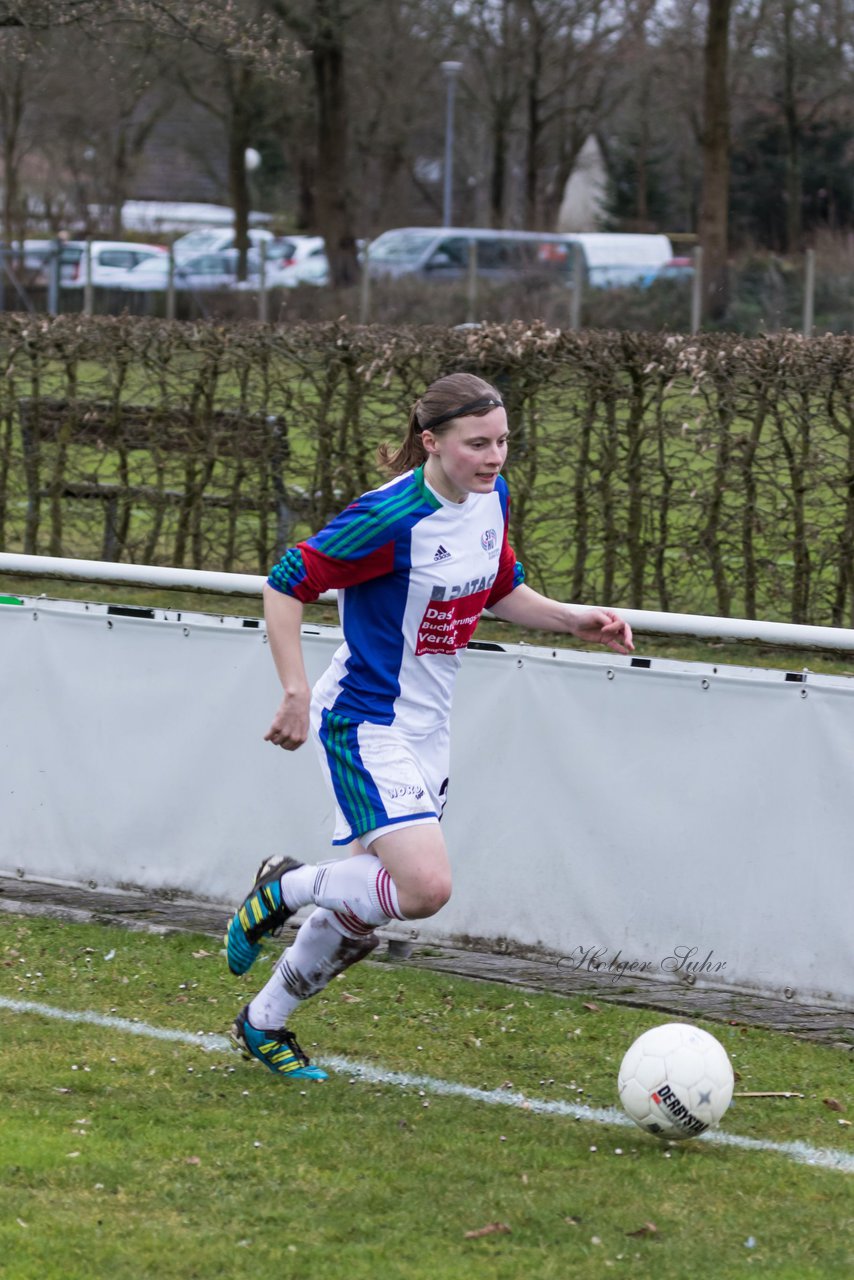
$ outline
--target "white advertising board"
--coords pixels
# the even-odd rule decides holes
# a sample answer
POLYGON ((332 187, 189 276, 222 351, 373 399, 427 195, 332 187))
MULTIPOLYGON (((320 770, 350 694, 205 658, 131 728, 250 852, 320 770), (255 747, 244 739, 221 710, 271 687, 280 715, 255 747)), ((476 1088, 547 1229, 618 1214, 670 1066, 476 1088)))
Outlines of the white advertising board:
MULTIPOLYGON (((417 923, 420 938, 544 950, 565 965, 658 980, 684 980, 848 1006, 854 996, 854 864, 850 844, 854 821, 854 679, 655 660, 521 646, 467 651, 455 702, 450 797, 444 823, 456 878, 453 899, 435 918, 417 923)), ((261 857, 278 850, 311 862, 341 855, 330 844, 332 807, 311 747, 287 754, 262 740, 280 694, 263 627, 238 619, 154 610, 151 617, 128 615, 111 606, 25 598, 23 605, 0 605, 0 870, 62 881, 166 889, 231 905, 243 896, 261 857)), ((340 638, 337 628, 306 628, 305 647, 310 677, 319 674, 340 638)))

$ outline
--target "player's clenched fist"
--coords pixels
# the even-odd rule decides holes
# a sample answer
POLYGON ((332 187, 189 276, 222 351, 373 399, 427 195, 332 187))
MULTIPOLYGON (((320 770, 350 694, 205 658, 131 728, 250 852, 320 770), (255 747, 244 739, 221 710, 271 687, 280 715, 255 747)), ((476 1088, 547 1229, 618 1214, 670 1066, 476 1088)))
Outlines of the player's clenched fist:
POLYGON ((309 695, 307 690, 304 694, 286 694, 264 739, 287 750, 295 750, 307 740, 309 728, 309 695))

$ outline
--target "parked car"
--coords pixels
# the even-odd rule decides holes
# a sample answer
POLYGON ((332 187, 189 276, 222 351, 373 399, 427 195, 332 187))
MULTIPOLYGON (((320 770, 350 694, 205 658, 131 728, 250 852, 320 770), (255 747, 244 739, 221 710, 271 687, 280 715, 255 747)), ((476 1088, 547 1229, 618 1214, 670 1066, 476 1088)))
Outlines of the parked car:
MULTIPOLYGON (((27 239, 9 255, 13 266, 18 269, 22 283, 26 286, 35 285, 45 286, 49 283, 52 262, 58 251, 60 267, 60 283, 62 288, 82 288, 86 282, 87 242, 79 240, 27 239)), ((168 253, 164 246, 121 241, 93 241, 91 245, 92 284, 99 287, 110 287, 120 280, 128 270, 149 257, 168 253)))
MULTIPOLYGON (((153 258, 165 259, 168 255, 167 249, 160 245, 115 241, 91 241, 91 283, 97 287, 122 287, 122 282, 127 273, 141 263, 153 258)), ((83 288, 87 282, 87 246, 85 241, 68 241, 63 245, 61 260, 62 265, 61 284, 68 288, 83 288), (66 276, 66 265, 71 269, 66 276)))
POLYGON ((68 253, 68 242, 55 239, 46 239, 35 238, 16 243, 11 250, 4 248, 4 258, 11 264, 10 269, 15 270, 21 282, 26 286, 44 286, 48 283, 51 263, 58 250, 60 255, 60 283, 64 286, 72 280, 76 268, 77 256, 75 252, 68 253))
MULTIPOLYGON (((173 244, 172 249, 176 260, 195 257, 204 253, 218 253, 235 248, 235 231, 233 226, 221 227, 198 227, 176 239, 173 244)), ((251 227, 248 232, 250 246, 257 246, 262 241, 270 242, 275 239, 272 233, 264 228, 251 227)))
POLYGON ((328 283, 329 271, 324 239, 319 236, 300 235, 273 241, 265 247, 265 277, 268 287, 293 287, 301 283, 321 285, 328 283))
MULTIPOLYGON (((174 286, 176 290, 187 290, 198 291, 228 288, 236 285, 238 276, 238 253, 236 249, 228 249, 217 252, 205 252, 176 259, 174 263, 174 286)), ((116 287, 132 291, 163 291, 168 288, 169 276, 169 254, 147 259, 126 273, 116 287)), ((249 256, 249 274, 257 280, 259 269, 258 251, 251 248, 249 256)))
POLYGON ((567 237, 559 235, 518 231, 499 231, 481 228, 426 228, 412 227, 389 230, 370 243, 368 254, 370 275, 396 277, 414 275, 433 280, 463 280, 470 269, 470 246, 475 245, 478 277, 500 281, 538 274, 567 282, 571 266, 567 237))
MULTIPOLYGON (((329 266, 323 236, 294 235, 275 239, 265 244, 265 281, 268 288, 293 287, 304 283, 319 286, 327 285, 330 279, 329 266)), ((259 277, 254 271, 242 287, 253 288, 258 287, 259 277)), ((361 261, 363 256, 366 241, 357 240, 357 252, 361 261)))

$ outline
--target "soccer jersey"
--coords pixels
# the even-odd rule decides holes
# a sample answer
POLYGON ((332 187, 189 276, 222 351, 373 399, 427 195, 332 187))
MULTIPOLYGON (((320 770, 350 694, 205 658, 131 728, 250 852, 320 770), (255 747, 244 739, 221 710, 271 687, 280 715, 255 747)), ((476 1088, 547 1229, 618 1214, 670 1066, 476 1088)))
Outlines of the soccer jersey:
POLYGON ((313 691, 324 707, 351 721, 398 726, 416 734, 427 733, 447 720, 460 657, 484 609, 495 604, 525 579, 507 538, 509 494, 501 476, 490 494, 469 493, 464 503, 450 502, 427 485, 421 466, 360 497, 317 534, 288 551, 269 574, 271 587, 309 603, 325 590, 337 589, 344 641, 313 691))

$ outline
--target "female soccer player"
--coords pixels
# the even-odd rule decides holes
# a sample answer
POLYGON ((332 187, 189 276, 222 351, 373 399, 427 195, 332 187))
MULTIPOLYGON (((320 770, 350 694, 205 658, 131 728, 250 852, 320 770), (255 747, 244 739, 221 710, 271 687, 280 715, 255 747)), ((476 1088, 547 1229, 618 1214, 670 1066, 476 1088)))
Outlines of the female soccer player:
POLYGON ((230 922, 225 940, 230 971, 243 975, 258 956, 260 937, 284 925, 302 906, 315 905, 265 986, 238 1015, 231 1034, 237 1048, 288 1080, 326 1078, 309 1060, 286 1025, 297 1006, 378 945, 375 930, 391 921, 431 917, 449 900, 452 877, 440 823, 448 785, 449 713, 460 656, 486 607, 498 618, 536 629, 566 633, 625 654, 633 648, 630 626, 610 609, 582 609, 544 597, 527 586, 507 537, 509 493, 500 473, 507 454, 508 420, 498 391, 473 374, 455 373, 433 383, 412 408, 406 437, 397 451, 381 450, 382 460, 396 478, 357 499, 320 532, 286 552, 264 586, 268 639, 284 695, 265 740, 290 752, 299 748, 311 732, 337 806, 333 845, 351 845, 352 856, 312 866, 278 856, 261 865, 252 890, 230 922), (307 684, 300 637, 303 603, 338 588, 344 641, 312 692, 307 684))

